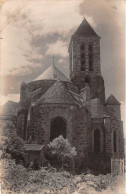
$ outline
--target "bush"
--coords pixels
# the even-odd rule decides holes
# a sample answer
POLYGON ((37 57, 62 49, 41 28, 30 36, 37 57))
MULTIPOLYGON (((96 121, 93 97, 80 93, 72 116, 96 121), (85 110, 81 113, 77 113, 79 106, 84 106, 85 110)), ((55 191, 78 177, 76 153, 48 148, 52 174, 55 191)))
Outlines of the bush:
POLYGON ((76 149, 74 146, 73 149, 67 139, 64 139, 62 135, 60 136, 57 138, 56 138, 48 145, 49 149, 54 156, 55 154, 55 158, 56 156, 60 161, 61 159, 61 169, 63 169, 64 162, 66 158, 69 158, 71 161, 73 167, 74 163, 74 158, 77 154, 76 149))
POLYGON ((12 126, 7 126, 3 129, 2 144, 1 146, 2 150, 2 158, 8 158, 9 154, 12 159, 16 159, 15 160, 18 164, 20 161, 24 161, 24 142, 17 134, 16 129, 12 126))
POLYGON ((2 188, 6 188, 6 189, 15 191, 16 192, 20 190, 23 186, 24 185, 26 184, 28 178, 28 174, 26 169, 21 165, 17 165, 14 160, 8 159, 9 160, 5 159, 2 159, 2 169, 1 173, 2 171, 1 177, 2 175, 2 181, 3 183, 2 188))
POLYGON ((89 174, 86 175, 84 174, 73 176, 72 176, 67 172, 63 171, 61 172, 57 172, 57 170, 51 167, 49 168, 41 168, 40 170, 36 171, 31 170, 29 171, 22 166, 15 163, 14 160, 8 160, 8 162, 6 159, 2 160, 2 169, 4 169, 4 171, 0 170, 2 178, 0 177, 2 181, 2 192, 3 194, 12 193, 61 193, 85 193, 89 194, 93 192, 94 193, 110 193, 108 189, 109 187, 113 193, 120 193, 115 191, 113 189, 117 187, 118 180, 111 175, 110 174, 106 175, 102 175, 96 176, 89 174))

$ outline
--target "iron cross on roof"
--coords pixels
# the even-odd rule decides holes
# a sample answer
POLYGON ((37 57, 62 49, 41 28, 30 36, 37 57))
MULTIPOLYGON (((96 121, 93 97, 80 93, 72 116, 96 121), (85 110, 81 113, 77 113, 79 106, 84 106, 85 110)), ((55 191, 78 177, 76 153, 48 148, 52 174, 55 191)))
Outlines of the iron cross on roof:
POLYGON ((54 60, 55 58, 53 54, 53 56, 53 66, 54 64, 54 60))

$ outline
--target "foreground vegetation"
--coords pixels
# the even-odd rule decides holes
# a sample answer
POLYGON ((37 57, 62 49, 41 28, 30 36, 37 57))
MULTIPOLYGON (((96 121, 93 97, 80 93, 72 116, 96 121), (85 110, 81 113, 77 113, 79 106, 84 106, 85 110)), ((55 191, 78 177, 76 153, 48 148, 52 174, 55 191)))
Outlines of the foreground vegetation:
POLYGON ((3 194, 9 194, 13 193, 17 194, 26 194, 30 193, 35 194, 71 194, 69 193, 78 194, 94 194, 101 193, 106 194, 113 193, 113 194, 117 193, 124 194, 124 185, 119 186, 120 182, 122 184, 124 180, 123 177, 115 177, 110 174, 104 175, 100 175, 96 176, 91 173, 91 171, 86 171, 78 175, 73 174, 74 165, 73 160, 77 153, 75 148, 72 148, 68 141, 61 136, 50 143, 48 152, 46 153, 48 160, 50 156, 55 159, 56 169, 52 164, 48 162, 45 166, 37 170, 35 170, 34 166, 30 166, 26 169, 21 162, 24 157, 24 142, 17 136, 16 131, 9 127, 6 127, 4 130, 1 147, 2 149, 2 155, 0 161, 0 178, 2 191, 0 192, 3 194), (64 166, 67 159, 68 165, 67 171, 64 170, 64 166), (59 164, 57 163, 59 160, 59 164))
POLYGON ((113 176, 109 174, 105 175, 101 175, 95 176, 91 174, 87 173, 87 174, 74 175, 74 176, 69 174, 71 173, 64 171, 58 171, 54 168, 50 167, 44 167, 39 170, 34 171, 31 169, 27 169, 20 165, 18 165, 12 160, 7 160, 3 159, 1 162, 1 166, 2 168, 0 171, 2 172, 1 175, 2 185, 1 183, 2 189, 2 194, 17 193, 25 194, 29 193, 42 194, 48 194, 46 193, 55 194, 67 194, 71 193, 76 194, 82 193, 83 194, 92 194, 101 193, 105 194, 114 193, 112 194, 118 193, 123 194, 124 192, 123 188, 122 186, 118 187, 119 182, 120 180, 121 182, 123 177, 113 177, 113 176))

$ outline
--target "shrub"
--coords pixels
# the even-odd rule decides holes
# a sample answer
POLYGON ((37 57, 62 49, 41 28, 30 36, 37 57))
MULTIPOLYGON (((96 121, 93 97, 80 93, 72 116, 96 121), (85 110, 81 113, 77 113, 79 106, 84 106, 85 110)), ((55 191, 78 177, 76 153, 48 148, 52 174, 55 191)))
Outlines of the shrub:
POLYGON ((8 158, 9 154, 12 159, 14 159, 18 163, 23 160, 24 162, 24 142, 17 134, 16 129, 12 126, 7 126, 3 129, 2 142, 2 146, 1 144, 2 152, 2 158, 8 158))
POLYGON ((1 173, 2 178, 1 178, 3 183, 2 187, 8 189, 8 190, 19 191, 23 186, 24 185, 26 184, 28 178, 28 174, 26 169, 21 165, 17 165, 14 160, 8 159, 9 160, 5 159, 2 159, 2 170, 1 168, 2 175, 1 173))
POLYGON ((73 167, 74 163, 73 165, 74 161, 74 158, 77 154, 76 149, 75 147, 71 147, 71 146, 67 139, 64 139, 62 135, 56 138, 51 142, 50 143, 48 146, 52 154, 58 157, 59 160, 61 160, 61 169, 63 169, 64 161, 67 158, 69 158, 71 161, 73 167))

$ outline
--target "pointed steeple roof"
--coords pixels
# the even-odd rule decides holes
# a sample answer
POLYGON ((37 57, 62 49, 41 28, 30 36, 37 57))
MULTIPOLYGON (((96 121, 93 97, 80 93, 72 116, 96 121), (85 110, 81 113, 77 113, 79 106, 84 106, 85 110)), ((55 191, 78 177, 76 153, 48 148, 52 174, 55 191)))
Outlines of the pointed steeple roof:
POLYGON ((107 99, 105 102, 105 104, 112 105, 120 105, 121 103, 111 94, 107 99))
POLYGON ((83 36, 95 36, 99 37, 95 32, 91 26, 90 25, 85 18, 84 18, 77 30, 74 34, 74 35, 83 36))
POLYGON ((37 77, 34 81, 39 80, 57 80, 58 79, 63 81, 70 82, 70 81, 58 68, 53 65, 52 65, 47 69, 42 73, 42 74, 37 77))
POLYGON ((73 104, 77 105, 78 104, 77 102, 70 93, 64 85, 63 82, 58 80, 55 84, 52 85, 54 86, 52 86, 37 100, 36 104, 43 103, 43 104, 45 103, 52 104, 50 103, 67 104, 73 104))

